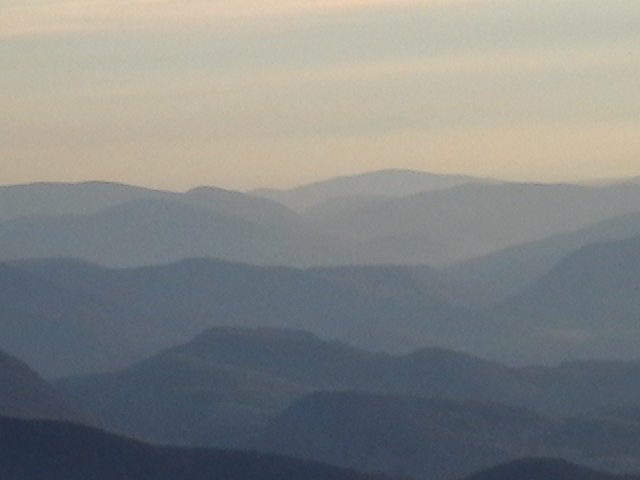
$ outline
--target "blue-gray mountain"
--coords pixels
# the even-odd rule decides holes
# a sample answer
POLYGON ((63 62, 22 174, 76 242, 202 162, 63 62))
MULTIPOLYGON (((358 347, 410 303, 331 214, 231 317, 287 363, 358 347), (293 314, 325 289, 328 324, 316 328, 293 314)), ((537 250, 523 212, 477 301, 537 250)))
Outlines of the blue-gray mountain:
POLYGON ((58 386, 118 431, 141 438, 162 442, 225 446, 244 445, 261 432, 270 420, 296 399, 310 392, 322 390, 359 390, 377 392, 412 392, 454 398, 503 399, 521 403, 533 393, 512 371, 498 364, 442 350, 422 350, 406 356, 394 356, 364 351, 342 343, 324 341, 307 333, 289 330, 218 328, 204 333, 188 344, 167 351, 115 374, 81 376, 61 381, 58 386))
POLYGON ((0 347, 21 357, 47 376, 118 369, 166 347, 185 341, 213 325, 286 327, 308 330, 327 338, 341 339, 369 349, 402 352, 426 345, 439 345, 519 364, 545 363, 592 358, 637 359, 638 332, 633 323, 640 313, 636 292, 640 287, 637 238, 624 243, 586 247, 568 258, 525 293, 491 310, 479 312, 464 306, 471 298, 457 283, 428 267, 360 267, 300 270, 281 267, 258 267, 199 259, 163 266, 132 269, 107 269, 71 261, 22 262, 0 269, 0 280, 5 287, 0 293, 0 320, 4 328, 0 347))
POLYGON ((306 329, 328 338, 341 339, 374 349, 407 350, 438 341, 444 343, 472 338, 477 342, 481 337, 474 315, 465 308, 453 304, 449 299, 462 296, 436 271, 426 267, 365 267, 301 270, 279 267, 260 267, 201 259, 163 266, 132 269, 108 269, 73 261, 22 262, 0 269, 0 282, 8 287, 0 292, 0 347, 14 353, 47 376, 65 375, 117 369, 167 347, 187 340, 215 325, 264 326, 306 329))
POLYGON ((474 286, 484 293, 486 303, 493 304, 497 303, 519 293, 548 273, 565 257, 579 249, 591 244, 621 240, 640 235, 640 214, 631 214, 608 220, 578 231, 553 236, 537 241, 508 248, 486 256, 462 262, 447 268, 446 273, 454 279, 474 286))
MULTIPOLYGON (((280 264, 296 266, 351 264, 425 264, 440 265, 494 252, 503 248, 586 227, 617 216, 640 211, 640 185, 623 184, 600 188, 563 185, 537 185, 464 182, 460 185, 436 191, 422 191, 396 198, 364 197, 334 198, 306 213, 298 214, 275 202, 247 194, 212 188, 200 188, 185 193, 163 192, 118 185, 96 183, 72 185, 33 185, 0 188, 0 260, 68 256, 113 266, 135 266, 174 261, 188 257, 203 256, 262 264, 280 264)), ((366 185, 376 185, 376 175, 363 177, 366 185)), ((414 192, 409 185, 404 193, 414 192)))
MULTIPOLYGON (((392 474, 411 473, 419 478, 449 478, 517 456, 539 454, 558 455, 600 468, 637 470, 640 460, 640 364, 575 364, 553 368, 513 369, 457 353, 438 350, 424 350, 400 357, 371 353, 334 342, 326 342, 303 332, 274 330, 214 329, 188 344, 156 356, 118 374, 80 377, 60 382, 63 394, 53 389, 19 361, 6 355, 0 356, 0 404, 3 415, 42 418, 68 418, 86 422, 88 417, 110 428, 158 441, 191 445, 245 446, 279 452, 370 471, 385 471, 392 474), (498 404, 477 403, 489 399, 516 404, 526 404, 556 412, 574 413, 564 420, 498 404), (322 393, 306 396, 310 391, 355 389, 367 392, 402 392, 391 395, 368 393, 322 393), (80 415, 73 405, 79 404, 92 416, 80 415)), ((39 445, 49 451, 58 447, 46 434, 39 445)), ((47 460, 32 463, 27 464, 54 472, 47 460)), ((8 451, 13 452, 21 438, 10 437, 8 451)), ((78 458, 83 458, 76 444, 66 444, 78 458)), ((99 457, 109 450, 102 443, 99 457)), ((141 468, 136 459, 130 468, 141 468)))
POLYGON ((297 211, 301 211, 337 200, 350 202, 359 199, 399 197, 416 193, 444 189, 463 184, 482 181, 476 178, 462 175, 441 175, 409 170, 382 170, 368 173, 339 177, 313 183, 288 190, 263 189, 255 190, 254 194, 277 201, 297 211))
MULTIPOLYGON (((0 347, 11 355, 0 353, 0 415, 99 422, 102 426, 142 439, 185 445, 259 448, 359 469, 440 480, 459 478, 491 465, 523 457, 551 455, 598 469, 585 471, 557 460, 526 460, 487 470, 477 478, 614 479, 603 472, 640 471, 640 364, 638 359, 640 299, 640 186, 629 183, 596 188, 561 185, 500 184, 472 179, 393 171, 332 180, 275 195, 293 208, 253 195, 205 187, 179 194, 105 183, 0 187, 0 261, 0 296, 0 347), (50 385, 13 356, 23 358, 46 376, 81 374, 50 385), (445 264, 485 253, 490 255, 440 271, 416 263, 445 264), (516 368, 510 365, 546 362, 546 366, 516 368), (51 256, 76 257, 68 260, 42 259, 51 256), (366 267, 334 264, 382 264, 366 267)), ((91 471, 113 478, 208 478, 227 468, 229 478, 316 478, 362 478, 352 473, 264 457, 157 448, 69 425, 0 420, 0 478, 92 478, 91 471)))
POLYGON ((80 413, 79 409, 67 398, 55 388, 41 378, 24 363, 12 356, 0 351, 0 416, 9 417, 86 421, 88 417, 80 413))
MULTIPOLYGON (((331 392, 312 394, 298 401, 270 423, 261 439, 264 450, 271 451, 363 470, 407 475, 422 479, 441 480, 460 478, 480 470, 521 457, 542 456, 558 457, 605 471, 640 471, 640 423, 629 419, 614 421, 606 419, 577 417, 562 419, 538 415, 527 410, 495 404, 438 400, 409 396, 397 396, 331 392)), ((519 475, 508 480, 520 480, 519 475)))
POLYGON ((564 460, 549 458, 528 458, 518 460, 490 468, 466 478, 465 480, 637 480, 639 476, 616 475, 600 472, 582 467, 564 460))
POLYGON ((207 480, 215 479, 244 480, 384 480, 380 477, 360 474, 355 472, 307 461, 256 453, 163 447, 153 446, 78 425, 48 421, 29 421, 0 418, 0 477, 4 480, 207 480))
POLYGON ((379 257, 386 253, 388 261, 399 263, 423 263, 439 265, 488 254, 510 246, 542 239, 551 235, 578 230, 602 221, 626 214, 640 212, 640 188, 632 183, 599 188, 564 185, 512 184, 469 184, 438 191, 420 193, 395 199, 377 200, 345 211, 331 204, 331 211, 315 211, 309 219, 317 227, 332 234, 359 240, 365 250, 375 252, 379 257))
POLYGON ((68 287, 12 266, 0 264, 0 347, 26 361, 40 373, 48 377, 69 372, 88 371, 100 371, 112 368, 121 368, 144 356, 150 355, 162 348, 180 341, 181 337, 166 331, 151 318, 127 306, 86 290, 68 287))
POLYGON ((325 391, 355 391, 384 394, 415 395, 460 401, 491 402, 538 410, 546 415, 570 415, 597 419, 597 425, 604 425, 603 418, 612 424, 637 423, 640 409, 640 364, 622 363, 586 363, 517 369, 443 349, 422 349, 407 355, 397 356, 369 352, 336 342, 327 342, 304 332, 267 329, 216 328, 204 333, 188 344, 167 351, 115 374, 81 376, 60 381, 58 386, 113 429, 136 437, 160 442, 231 447, 252 444, 271 421, 292 403, 309 393, 325 391))
POLYGON ((300 230, 293 228, 289 229, 278 223, 257 223, 226 212, 164 198, 136 200, 105 209, 92 214, 33 217, 24 217, 0 224, 0 259, 5 260, 56 257, 72 257, 110 266, 155 265, 192 257, 222 258, 259 264, 298 263, 296 259, 309 259, 314 257, 316 251, 332 248, 329 240, 320 244, 300 230))
POLYGON ((564 259, 550 272, 532 286, 513 298, 504 302, 494 309, 496 315, 505 314, 519 318, 522 325, 540 331, 540 344, 542 349, 551 343, 564 344, 567 358, 612 358, 638 358, 638 322, 640 312, 640 235, 626 240, 586 246, 564 259))
POLYGON ((88 182, 75 184, 55 183, 43 183, 0 187, 0 222, 26 217, 39 217, 51 215, 86 215, 133 201, 144 200, 172 200, 198 207, 209 208, 222 213, 258 223, 273 224, 284 224, 295 221, 296 216, 282 205, 257 197, 237 192, 211 187, 197 188, 184 193, 170 192, 114 183, 100 182, 88 182))

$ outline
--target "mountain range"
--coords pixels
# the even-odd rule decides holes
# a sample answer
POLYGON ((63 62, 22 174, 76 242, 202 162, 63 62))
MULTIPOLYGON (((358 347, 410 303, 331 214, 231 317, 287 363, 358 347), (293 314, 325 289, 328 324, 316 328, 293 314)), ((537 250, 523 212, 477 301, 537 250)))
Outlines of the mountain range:
POLYGON ((418 480, 623 480, 625 472, 640 472, 640 330, 640 183, 610 181, 599 185, 527 184, 393 170, 331 179, 286 191, 237 192, 206 186, 179 193, 97 181, 80 184, 37 184, 0 187, 0 478, 20 480, 247 478, 364 479, 379 474, 418 480))
POLYGON ((301 331, 266 329, 216 328, 202 334, 188 344, 170 349, 118 373, 75 377, 58 381, 58 387, 113 428, 129 435, 161 442, 234 447, 248 443, 264 429, 269 421, 296 399, 310 392, 324 390, 358 390, 376 392, 413 392, 459 398, 506 399, 521 403, 527 396, 527 385, 504 366, 443 350, 425 350, 401 357, 364 351, 339 342, 330 342, 301 331))
POLYGON ((0 477, 4 480, 199 480, 218 478, 229 480, 378 480, 382 478, 306 461, 259 453, 195 449, 187 449, 153 446, 103 432, 99 430, 74 424, 40 420, 30 421, 0 418, 0 477))
POLYGON ((468 477, 464 480, 512 480, 516 479, 521 480, 633 480, 639 478, 635 476, 615 475, 584 468, 564 460, 549 458, 526 458, 493 467, 468 477))
POLYGON ((295 214, 280 204, 239 192, 212 187, 202 187, 193 189, 183 193, 150 189, 136 186, 105 182, 87 182, 83 183, 42 183, 6 186, 0 186, 0 223, 17 218, 68 215, 84 215, 91 214, 123 204, 143 200, 159 200, 176 201, 196 207, 210 208, 221 213, 259 223, 271 224, 286 223, 295 220, 295 214))
POLYGON ((401 352, 427 345, 444 346, 521 364, 599 358, 636 359, 637 330, 633 322, 640 312, 635 293, 640 285, 636 272, 640 267, 637 236, 623 241, 589 245, 565 257, 545 275, 517 295, 488 309, 475 306, 479 294, 462 279, 427 267, 344 267, 305 269, 254 266, 194 258, 170 265, 128 269, 110 269, 70 260, 24 261, 0 267, 2 336, 0 347, 23 358, 46 376, 119 369, 167 347, 185 341, 213 325, 299 328, 330 338, 341 339, 369 349, 401 352))
POLYGON ((12 266, 0 264, 0 347, 24 360, 38 372, 48 377, 68 372, 99 371, 111 368, 121 368, 140 358, 151 354, 166 346, 179 342, 181 338, 170 332, 166 332, 150 318, 127 307, 85 290, 66 287, 12 266))
POLYGON ((213 326, 275 327, 307 330, 326 338, 340 339, 371 350, 406 352, 425 346, 443 346, 517 364, 553 363, 593 358, 612 359, 637 359, 637 331, 633 322, 640 312, 635 293, 640 286, 637 236, 624 241, 588 246, 566 257, 529 288, 489 309, 474 306, 476 291, 429 267, 346 267, 303 269, 253 266, 196 258, 169 265, 128 269, 109 269, 71 260, 25 261, 0 267, 0 320, 3 330, 0 347, 20 357, 48 377, 120 369, 165 348, 183 342, 213 326))
POLYGON ((285 327, 308 330, 327 338, 338 338, 373 349, 408 350, 439 340, 454 339, 474 321, 467 307, 453 304, 450 300, 456 290, 435 270, 425 267, 362 267, 300 270, 282 267, 261 267, 202 259, 194 259, 168 265, 130 269, 109 269, 71 260, 19 262, 4 268, 5 284, 16 293, 0 292, 0 323, 5 333, 0 339, 0 346, 23 359, 48 377, 117 369, 146 357, 155 351, 187 340, 213 326, 285 327))
MULTIPOLYGON (((391 171, 351 178, 343 188, 343 178, 327 181, 327 199, 313 208, 300 212, 263 197, 211 187, 197 188, 184 193, 166 192, 106 183, 68 184, 38 184, 0 188, 0 260, 10 260, 70 256, 105 265, 125 267, 151 265, 201 256, 266 265, 313 266, 402 264, 407 265, 425 264, 441 266, 493 253, 505 248, 589 227, 599 222, 640 211, 640 185, 629 183, 600 187, 504 183, 435 176, 413 172, 391 171), (359 186, 354 192, 370 191, 368 195, 341 196, 353 180, 359 186), (386 197, 374 194, 377 189, 389 192, 386 197), (407 177, 405 191, 398 190, 407 177), (436 182, 444 186, 434 190, 436 182)), ((307 187, 298 192, 306 198, 307 187)), ((304 204, 302 199, 292 203, 304 204)))
MULTIPOLYGON (((79 425, 53 421, 0 418, 0 476, 6 480, 22 480, 29 479, 50 480, 201 480, 213 478, 232 480, 391 480, 392 477, 362 474, 352 471, 309 461, 298 460, 280 456, 249 452, 178 448, 154 446, 79 425)), ((526 458, 498 465, 468 476, 464 480, 638 480, 638 476, 623 476, 606 473, 582 467, 564 460, 548 458, 526 458)))
MULTIPOLYGON (((214 329, 181 347, 167 351, 117 374, 76 377, 58 382, 57 391, 16 360, 3 354, 0 405, 16 404, 18 409, 3 409, 3 415, 90 421, 127 434, 164 443, 258 449, 371 472, 436 479, 457 478, 498 463, 525 456, 555 456, 606 471, 632 471, 640 469, 640 364, 573 364, 552 368, 542 367, 514 369, 453 352, 429 349, 400 357, 365 352, 344 344, 323 341, 303 332, 274 330, 214 329), (538 413, 517 405, 523 405, 556 413, 538 413)), ((110 441, 100 443, 100 456, 108 455, 110 441)), ((5 438, 4 423, 0 419, 0 440, 16 442, 5 438)), ((67 425, 64 438, 75 437, 67 425)))
POLYGON ((534 410, 550 416, 581 416, 594 412, 609 412, 640 408, 640 363, 589 362, 565 364, 553 367, 513 368, 464 354, 441 349, 423 349, 401 356, 369 352, 338 342, 330 342, 301 331, 268 329, 214 328, 181 346, 173 348, 116 373, 73 377, 57 381, 57 387, 85 409, 91 412, 107 426, 128 435, 164 443, 226 447, 236 447, 252 443, 276 416, 297 400, 313 392, 357 391, 372 394, 411 395, 460 401, 487 402, 534 410))
MULTIPOLYGON (((519 458, 537 456, 561 458, 604 471, 637 471, 640 467, 640 424, 635 420, 617 421, 592 417, 555 418, 539 415, 527 410, 497 404, 454 401, 411 396, 379 395, 348 392, 338 393, 315 393, 300 399, 269 424, 261 440, 265 450, 367 471, 383 472, 426 479, 441 480, 465 477, 476 471, 519 458)), ((509 479, 522 480, 518 475, 509 479)))
POLYGON ((517 294, 534 283, 548 273, 565 257, 586 246, 596 243, 612 242, 640 235, 640 215, 635 213, 607 220, 578 231, 555 235, 536 241, 504 249, 486 256, 479 257, 450 266, 444 269, 448 276, 458 282, 464 282, 482 290, 486 303, 495 304, 517 294))
POLYGON ((400 197, 421 192, 439 190, 469 183, 474 183, 482 181, 493 182, 462 175, 440 175, 417 171, 405 170, 383 170, 360 174, 337 177, 300 186, 289 190, 263 189, 253 190, 253 194, 279 202, 294 210, 299 211, 307 210, 327 202, 338 200, 343 201, 362 199, 400 197))
POLYGON ((377 250, 377 256, 387 255, 387 263, 425 263, 438 266, 495 252, 506 247, 542 239, 555 234, 572 232, 611 218, 640 211, 640 188, 632 183, 599 188, 568 185, 514 184, 467 184, 439 191, 424 192, 399 198, 376 200, 344 212, 332 204, 335 215, 325 212, 319 215, 318 210, 310 221, 324 231, 360 242, 365 249, 377 250), (418 242, 420 249, 411 249, 418 242))
POLYGON ((504 314, 519 318, 522 324, 544 331, 541 343, 558 341, 565 344, 567 358, 602 358, 611 357, 614 351, 617 358, 637 358, 637 320, 640 313, 640 303, 637 293, 640 289, 640 235, 624 240, 585 246, 563 259, 547 274, 527 289, 498 305, 494 310, 497 315, 504 314))

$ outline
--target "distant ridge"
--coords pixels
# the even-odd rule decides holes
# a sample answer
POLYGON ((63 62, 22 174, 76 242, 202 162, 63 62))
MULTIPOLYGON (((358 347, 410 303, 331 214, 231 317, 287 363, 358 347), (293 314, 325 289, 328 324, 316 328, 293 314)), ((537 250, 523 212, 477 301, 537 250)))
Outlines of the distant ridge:
POLYGON ((19 262, 0 270, 0 285, 7 285, 0 293, 0 325, 4 328, 0 346, 18 354, 45 375, 60 375, 112 370, 141 359, 162 348, 185 341, 208 328, 221 325, 293 328, 309 330, 325 338, 338 338, 371 348, 409 349, 427 344, 426 338, 449 338, 474 321, 468 309, 448 302, 452 291, 438 272, 428 268, 395 267, 374 267, 300 270, 282 267, 263 267, 199 258, 159 266, 130 269, 112 269, 70 260, 50 260, 19 262), (23 318, 22 326, 15 326, 15 319, 23 318), (12 290, 19 282, 24 282, 25 287, 12 290))
POLYGON ((640 212, 640 185, 626 184, 600 188, 557 184, 525 184, 509 183, 495 184, 469 183, 441 190, 422 192, 407 196, 370 201, 356 207, 343 209, 334 207, 320 215, 316 209, 311 220, 316 226, 324 231, 360 241, 363 253, 381 249, 398 263, 406 263, 406 258, 413 258, 414 262, 438 266, 491 253, 510 246, 543 239, 552 235, 586 228, 598 222, 628 214, 640 212))
POLYGON ((640 234, 640 213, 633 213, 607 220, 574 232, 555 235, 536 241, 514 246, 482 257, 457 263, 444 270, 455 279, 468 282, 482 289, 486 292, 489 303, 495 303, 517 294, 537 281, 566 256, 590 244, 627 239, 640 234))
MULTIPOLYGON (((276 224, 263 225, 232 214, 222 207, 218 210, 165 198, 143 198, 119 204, 90 214, 58 215, 17 218, 0 224, 0 260, 15 260, 31 258, 73 257, 109 266, 121 266, 161 264, 190 257, 226 258, 232 260, 265 263, 272 259, 282 258, 285 252, 304 246, 293 234, 289 235, 279 230, 276 224)), ((207 198, 200 198, 200 202, 205 203, 207 198)))
POLYGON ((169 192, 116 183, 93 181, 78 183, 50 183, 46 182, 27 184, 0 186, 0 223, 17 218, 32 216, 76 214, 91 213, 129 201, 147 198, 157 198, 169 192))
POLYGON ((265 197, 279 202, 293 209, 301 211, 335 198, 344 197, 376 197, 392 197, 410 195, 416 193, 446 188, 480 180, 470 176, 460 175, 435 174, 413 170, 390 169, 351 175, 347 175, 318 181, 289 190, 259 189, 251 193, 265 197))
POLYGON ((597 243, 583 247, 565 258, 533 285, 514 297, 498 305, 493 311, 498 314, 508 314, 518 318, 521 323, 547 329, 550 341, 555 331, 560 339, 563 331, 572 333, 564 337, 565 349, 568 353, 584 352, 582 357, 611 357, 614 351, 617 358, 638 359, 637 343, 638 321, 640 313, 640 235, 620 241, 597 243))
POLYGON ((0 223, 23 217, 40 217, 54 215, 82 215, 91 214, 129 202, 143 200, 165 200, 178 201, 196 207, 206 208, 229 215, 233 215, 248 221, 271 224, 290 224, 295 222, 295 214, 280 204, 247 194, 220 188, 206 186, 195 188, 183 193, 110 182, 93 181, 76 183, 57 183, 53 182, 0 186, 0 223))
MULTIPOLYGON (((168 344, 177 341, 175 337, 154 326, 145 315, 89 292, 63 286, 20 269, 0 263, 0 348, 10 352, 47 377, 73 372, 92 371, 102 371, 127 365, 144 350, 147 355, 168 344)), ((81 275, 87 265, 77 262, 69 262, 69 269, 81 275)))
POLYGON ((384 171, 325 181, 284 193, 292 196, 291 208, 268 198, 211 187, 200 187, 184 193, 164 192, 108 183, 62 184, 41 184, 0 188, 0 260, 71 256, 110 266, 136 266, 171 262, 189 257, 207 257, 265 265, 311 266, 360 265, 423 265, 440 266, 493 253, 501 249, 588 227, 605 220, 640 211, 640 185, 628 183, 599 188, 585 186, 502 183, 457 176, 442 176, 410 171, 384 171), (306 194, 324 196, 320 203, 305 210, 306 194))

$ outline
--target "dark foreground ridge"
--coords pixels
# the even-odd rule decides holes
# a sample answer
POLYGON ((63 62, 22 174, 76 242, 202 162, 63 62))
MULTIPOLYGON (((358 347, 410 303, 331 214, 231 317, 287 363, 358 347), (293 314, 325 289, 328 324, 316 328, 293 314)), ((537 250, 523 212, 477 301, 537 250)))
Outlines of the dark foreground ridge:
POLYGON ((35 421, 0 418, 0 479, 5 480, 204 480, 216 479, 233 480, 368 480, 383 479, 316 463, 257 453, 198 449, 185 449, 153 446, 114 435, 95 429, 68 423, 41 420, 35 421))
POLYGON ((636 480, 640 477, 625 477, 608 474, 588 469, 563 460, 550 458, 527 458, 494 467, 466 478, 465 480, 624 480, 636 480))
POLYGON ((39 418, 83 422, 90 420, 75 408, 68 399, 40 377, 24 363, 16 358, 0 350, 0 416, 24 418, 39 418))

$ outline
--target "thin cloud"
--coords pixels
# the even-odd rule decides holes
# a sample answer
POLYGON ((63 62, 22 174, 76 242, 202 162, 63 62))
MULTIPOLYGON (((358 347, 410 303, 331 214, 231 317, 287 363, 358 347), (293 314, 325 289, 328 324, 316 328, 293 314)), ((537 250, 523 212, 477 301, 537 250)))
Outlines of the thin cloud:
POLYGON ((276 0, 268 2, 257 2, 253 0, 215 1, 189 0, 61 0, 42 4, 29 4, 0 7, 0 37, 15 37, 22 36, 96 32, 123 29, 152 29, 175 28, 220 23, 232 20, 258 20, 293 17, 303 15, 355 11, 364 9, 418 7, 476 2, 480 0, 299 0, 276 0))

